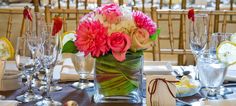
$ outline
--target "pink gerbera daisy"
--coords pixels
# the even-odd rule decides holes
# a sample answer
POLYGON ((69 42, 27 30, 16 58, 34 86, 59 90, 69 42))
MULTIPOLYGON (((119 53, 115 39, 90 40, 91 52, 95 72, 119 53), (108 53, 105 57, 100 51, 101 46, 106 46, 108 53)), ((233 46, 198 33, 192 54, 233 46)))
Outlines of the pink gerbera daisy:
POLYGON ((75 46, 76 45, 78 50, 84 52, 85 52, 86 55, 90 53, 94 57, 98 57, 105 54, 109 51, 109 48, 107 44, 108 34, 108 29, 103 26, 100 22, 101 21, 83 21, 79 26, 76 33, 77 33, 77 38, 75 42, 75 46))
POLYGON ((139 11, 135 11, 134 13, 133 11, 133 16, 135 23, 137 27, 146 29, 149 33, 150 36, 155 33, 157 28, 156 24, 151 20, 153 19, 151 19, 146 15, 143 13, 139 11))

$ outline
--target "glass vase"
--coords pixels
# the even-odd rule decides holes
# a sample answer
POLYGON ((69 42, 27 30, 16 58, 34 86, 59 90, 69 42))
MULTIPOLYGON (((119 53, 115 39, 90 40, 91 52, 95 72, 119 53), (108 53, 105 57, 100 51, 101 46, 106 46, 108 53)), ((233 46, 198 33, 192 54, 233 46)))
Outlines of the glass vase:
POLYGON ((115 59, 112 54, 108 54, 104 56, 102 56, 96 59, 95 70, 95 75, 94 73, 95 79, 95 89, 94 102, 97 103, 141 103, 142 101, 142 80, 143 60, 143 53, 141 50, 140 52, 136 52, 134 53, 130 52, 126 53, 126 60, 120 62, 115 59))

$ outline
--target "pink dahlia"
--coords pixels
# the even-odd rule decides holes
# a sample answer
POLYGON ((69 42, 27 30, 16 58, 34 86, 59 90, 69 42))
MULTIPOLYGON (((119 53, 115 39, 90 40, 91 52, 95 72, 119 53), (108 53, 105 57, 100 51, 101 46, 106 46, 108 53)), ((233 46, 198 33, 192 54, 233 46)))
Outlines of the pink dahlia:
POLYGON ((101 7, 101 8, 97 10, 99 13, 103 15, 106 20, 107 21, 112 24, 117 23, 122 19, 120 19, 122 15, 122 14, 118 5, 113 3, 111 4, 105 5, 101 7))
POLYGON ((101 21, 85 21, 80 24, 79 24, 76 34, 77 32, 77 37, 75 43, 76 46, 79 51, 85 52, 86 55, 90 53, 94 57, 98 57, 105 54, 109 51, 109 48, 107 44, 108 34, 108 30, 99 22, 101 21))
POLYGON ((126 54, 127 50, 131 47, 131 41, 129 37, 129 36, 124 33, 118 32, 114 32, 116 33, 112 33, 109 37, 108 40, 108 44, 112 51, 112 53, 116 60, 120 61, 124 61, 126 58, 126 54))
POLYGON ((153 19, 151 19, 146 15, 143 13, 139 11, 135 11, 134 13, 133 11, 133 16, 135 23, 137 27, 146 29, 149 33, 150 36, 155 33, 157 28, 156 24, 151 20, 153 19))

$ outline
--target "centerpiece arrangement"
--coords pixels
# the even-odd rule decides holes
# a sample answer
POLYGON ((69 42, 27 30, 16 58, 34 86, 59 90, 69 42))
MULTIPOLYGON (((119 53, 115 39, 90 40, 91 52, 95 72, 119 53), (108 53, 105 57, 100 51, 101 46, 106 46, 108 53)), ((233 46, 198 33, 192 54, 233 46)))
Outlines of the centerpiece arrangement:
POLYGON ((142 76, 143 62, 143 51, 150 46, 152 42, 156 40, 159 31, 156 24, 148 16, 143 13, 139 11, 132 11, 128 8, 121 6, 121 7, 116 4, 107 4, 85 15, 81 20, 78 26, 76 33, 77 34, 76 39, 74 43, 78 50, 85 53, 85 56, 89 54, 95 58, 96 58, 95 73, 95 91, 94 100, 96 103, 103 102, 127 102, 140 103, 142 94, 141 87, 142 76))

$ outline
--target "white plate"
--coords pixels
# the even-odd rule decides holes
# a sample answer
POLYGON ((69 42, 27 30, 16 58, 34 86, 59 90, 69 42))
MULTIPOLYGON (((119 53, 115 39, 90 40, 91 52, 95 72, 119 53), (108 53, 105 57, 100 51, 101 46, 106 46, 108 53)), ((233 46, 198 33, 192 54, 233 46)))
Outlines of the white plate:
POLYGON ((156 75, 154 74, 163 75, 171 75, 171 71, 167 69, 166 65, 167 63, 168 62, 154 61, 144 61, 144 69, 143 70, 144 74, 149 75, 156 75))

